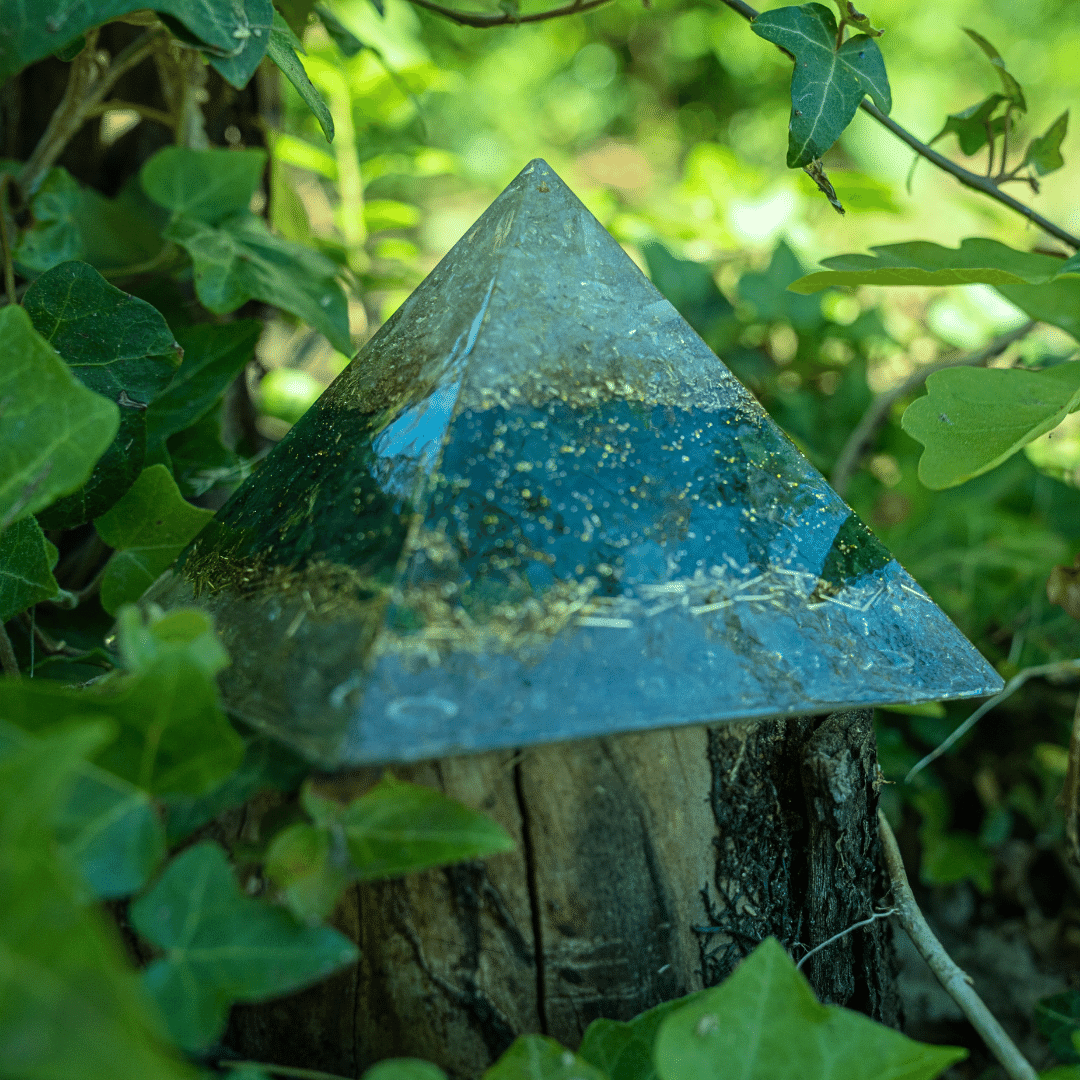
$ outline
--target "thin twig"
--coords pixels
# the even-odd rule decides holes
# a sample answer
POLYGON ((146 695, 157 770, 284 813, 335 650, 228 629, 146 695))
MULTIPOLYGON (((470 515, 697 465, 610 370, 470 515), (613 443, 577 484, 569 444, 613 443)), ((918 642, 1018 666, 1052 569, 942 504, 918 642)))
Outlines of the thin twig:
MULTIPOLYGON (((868 99, 864 98, 860 104, 860 108, 889 130, 920 155, 951 175, 962 184, 978 191, 1010 208, 1075 250, 1080 250, 1080 239, 999 189, 992 179, 970 172, 931 148, 881 111, 868 99)), ((720 0, 728 7, 748 21, 752 21, 759 15, 758 11, 742 0, 720 0)))
POLYGON ((1008 698, 1033 677, 1073 674, 1080 675, 1080 659, 1072 659, 1053 663, 1025 668, 1007 682, 1003 690, 986 701, 948 736, 942 743, 913 766, 904 779, 905 784, 910 782, 914 776, 946 752, 961 738, 989 711, 1008 698))
POLYGON ((610 2, 610 0, 578 0, 559 8, 532 14, 516 14, 508 12, 497 15, 466 12, 443 6, 430 0, 409 0, 415 5, 440 15, 460 25, 476 28, 488 28, 505 25, 539 22, 584 12, 610 2))
POLYGON ((833 935, 810 950, 800 959, 796 965, 797 970, 801 969, 808 959, 818 952, 857 929, 871 924, 876 921, 887 918, 899 913, 895 907, 881 912, 872 912, 871 916, 855 923, 833 935))
POLYGON ((2 621, 0 621, 0 668, 6 676, 16 680, 21 678, 19 667, 10 638, 2 621))
POLYGON ((897 914, 902 926, 944 989, 959 1007, 1003 1068, 1010 1080, 1038 1080, 1038 1073, 1025 1058, 973 988, 971 979, 949 956, 930 928, 913 895, 894 834, 883 812, 878 809, 878 820, 886 867, 890 880, 897 914))
POLYGON ((985 348, 968 354, 954 354, 936 363, 920 367, 898 386, 875 397, 848 438, 836 460, 830 479, 831 485, 842 497, 866 449, 871 443, 879 427, 886 419, 895 403, 918 390, 930 375, 948 368, 962 366, 981 366, 1001 354, 1011 345, 1027 336, 1039 324, 1033 320, 992 340, 985 348))
POLYGON ((5 290, 8 304, 17 304, 17 295, 16 291, 11 241, 7 227, 7 194, 14 181, 13 174, 5 173, 0 178, 0 243, 2 250, 5 290))
POLYGON ((1057 804, 1063 810, 1065 818, 1065 836, 1067 843, 1067 853, 1073 869, 1080 866, 1080 695, 1078 695, 1074 711, 1067 762, 1067 770, 1057 804))

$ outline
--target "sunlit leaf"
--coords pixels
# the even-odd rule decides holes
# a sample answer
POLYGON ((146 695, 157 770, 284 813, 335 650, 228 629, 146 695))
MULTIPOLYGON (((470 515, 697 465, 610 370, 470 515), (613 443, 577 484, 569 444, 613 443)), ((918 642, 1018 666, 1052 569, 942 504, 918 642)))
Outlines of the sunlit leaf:
POLYGON ((919 478, 931 489, 952 487, 993 468, 1039 436, 1057 426, 1066 415, 1080 407, 1080 363, 1066 363, 1040 371, 962 367, 949 368, 931 374, 927 380, 927 395, 914 401, 904 414, 902 428, 926 447, 919 464, 919 478))
POLYGON ((65 262, 42 274, 27 291, 23 303, 37 330, 53 346, 84 385, 118 404, 121 424, 115 440, 97 464, 89 481, 78 491, 50 507, 40 518, 47 528, 72 528, 104 512, 132 485, 142 468, 145 453, 147 404, 171 381, 180 362, 180 349, 163 317, 149 304, 110 285, 93 267, 81 262, 65 262))
POLYGON ((26 517, 14 523, 0 535, 0 623, 39 602, 55 597, 60 591, 52 572, 56 562, 56 548, 49 542, 34 517, 26 517))
POLYGON ((330 37, 345 56, 350 58, 356 55, 366 47, 337 17, 326 5, 316 3, 313 8, 314 12, 322 23, 330 37))
POLYGON ((501 1057, 483 1075, 482 1080, 606 1080, 604 1074, 553 1039, 540 1035, 524 1035, 519 1037, 501 1057))
POLYGON ((696 1000, 662 1020, 653 1053, 660 1080, 724 1080, 736 1074, 743 1080, 921 1080, 931 1080, 968 1053, 960 1048, 921 1044, 858 1013, 835 1006, 820 1005, 806 981, 776 939, 768 938, 719 986, 702 993, 696 1000))
POLYGON ((1028 147, 1022 165, 1031 165, 1041 176, 1062 168, 1064 163, 1060 148, 1067 134, 1069 111, 1065 110, 1051 125, 1043 135, 1033 138, 1028 147))
POLYGON ((269 58, 283 73, 317 119, 327 141, 332 142, 334 135, 334 122, 328 106, 309 78, 297 54, 304 51, 301 44, 280 14, 275 13, 268 51, 269 58))
POLYGON ((42 510, 58 497, 70 493, 88 480, 99 457, 112 442, 119 426, 119 408, 111 401, 85 387, 35 329, 23 307, 9 304, 0 310, 0 401, 5 402, 0 414, 0 523, 42 510))
POLYGON ((183 498, 170 472, 165 466, 158 464, 145 469, 130 490, 104 515, 96 519, 94 525, 101 539, 116 550, 107 564, 101 586, 101 602, 106 611, 114 615, 121 605, 135 601, 174 560, 183 548, 213 516, 212 511, 194 507, 183 498))
POLYGON ((868 95, 884 113, 891 111, 891 93, 881 52, 873 38, 865 34, 854 35, 837 47, 838 28, 833 12, 820 3, 772 9, 757 16, 751 24, 753 32, 790 52, 795 62, 791 87, 792 105, 787 163, 790 168, 799 168, 822 156, 836 141, 851 121, 863 98, 868 95))
POLYGON ((146 969, 144 983, 163 1013, 173 1037, 184 1049, 197 1050, 213 1042, 224 1029, 230 1005, 235 1001, 257 1002, 304 987, 357 960, 356 946, 333 928, 302 926, 285 910, 243 895, 223 848, 206 841, 188 849, 170 863, 156 884, 131 907, 131 921, 139 934, 164 954, 146 969))
POLYGON ((126 962, 115 930, 95 907, 85 905, 84 889, 56 843, 55 830, 86 754, 92 754, 108 736, 106 725, 92 723, 66 728, 0 756, 0 957, 0 1075, 34 1080, 194 1080, 194 1072, 166 1052, 150 1008, 126 962))

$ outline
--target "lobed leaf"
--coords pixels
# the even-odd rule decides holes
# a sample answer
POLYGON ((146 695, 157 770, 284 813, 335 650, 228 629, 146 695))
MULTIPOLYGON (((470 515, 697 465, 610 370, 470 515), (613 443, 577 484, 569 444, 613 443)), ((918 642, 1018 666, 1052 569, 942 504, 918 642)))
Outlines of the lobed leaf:
POLYGON ((660 1080, 723 1080, 737 1074, 741 1080, 866 1080, 931 1080, 968 1053, 960 1048, 921 1044, 856 1012, 820 1003, 779 942, 770 937, 749 955, 723 984, 700 994, 693 1002, 667 1016, 660 1025, 653 1054, 660 1080))
POLYGON ((95 463, 112 442, 119 425, 118 405, 85 387, 34 328, 25 309, 15 304, 0 308, 0 401, 5 402, 0 414, 0 523, 10 524, 22 516, 39 511, 84 484, 93 471, 95 463))
POLYGON ((67 728, 0 752, 0 917, 0 1074, 35 1080, 77 1076, 80 1080, 194 1080, 195 1073, 165 1050, 153 1013, 127 965, 114 928, 94 907, 86 906, 82 886, 56 845, 56 829, 87 755, 94 753, 109 736, 104 724, 90 723, 67 728))
POLYGON ((247 209, 253 195, 258 190, 267 161, 266 152, 260 149, 235 150, 215 149, 195 150, 172 146, 158 151, 141 169, 139 177, 142 188, 150 199, 176 216, 185 217, 210 225, 215 225, 228 218, 247 209))
POLYGON ((331 927, 304 927, 283 909, 246 897, 241 891, 224 850, 216 843, 204 842, 191 847, 173 860, 150 890, 131 907, 131 921, 138 933, 165 954, 146 969, 143 982, 161 1009, 174 1039, 181 1047, 193 1051, 206 1047, 222 1034, 232 1002, 255 1002, 297 990, 355 961, 358 954, 354 944, 331 927))
POLYGON ((1064 161, 1060 148, 1067 134, 1069 111, 1065 110, 1051 125, 1043 135, 1033 138, 1028 147, 1022 164, 1031 166, 1042 176, 1063 167, 1064 161))
POLYGON ((57 550, 46 538, 34 517, 26 517, 9 526, 0 536, 0 622, 4 622, 13 616, 40 602, 57 596, 61 590, 52 573, 57 560, 57 550))
POLYGON ((817 2, 798 6, 778 8, 759 14, 750 25, 754 33, 790 52, 795 61, 791 87, 792 105, 787 163, 790 168, 799 168, 822 156, 836 141, 851 121, 863 98, 868 95, 884 113, 891 111, 891 93, 882 55, 874 39, 866 34, 855 35, 837 47, 838 26, 832 11, 817 2))
POLYGON ((970 156, 986 145, 990 134, 999 135, 1004 128, 1004 117, 991 120, 992 114, 1005 99, 1004 95, 995 93, 969 108, 948 116, 943 127, 930 141, 931 145, 950 133, 955 134, 963 154, 970 156))
POLYGON ((1057 426, 1066 415, 1080 408, 1080 362, 1063 364, 1040 371, 962 367, 948 368, 931 374, 927 380, 927 395, 910 404, 902 420, 903 429, 926 447, 919 463, 919 479, 931 489, 950 488, 992 469, 1039 436, 1057 426))
POLYGON ((274 25, 271 31, 268 52, 269 58, 283 73, 318 120, 327 142, 332 142, 334 135, 334 122, 328 106, 309 78, 297 54, 304 51, 301 44, 280 14, 275 12, 274 25))
POLYGON ((606 1080, 604 1074, 553 1039, 543 1035, 524 1035, 519 1037, 483 1075, 482 1080, 606 1080))
POLYGON ((123 604, 135 601, 172 563, 186 545, 213 517, 212 511, 194 507, 183 498, 170 472, 164 465, 156 464, 144 470, 135 483, 108 512, 95 520, 94 526, 101 539, 116 550, 106 566, 101 585, 101 603, 107 612, 114 615, 123 604))

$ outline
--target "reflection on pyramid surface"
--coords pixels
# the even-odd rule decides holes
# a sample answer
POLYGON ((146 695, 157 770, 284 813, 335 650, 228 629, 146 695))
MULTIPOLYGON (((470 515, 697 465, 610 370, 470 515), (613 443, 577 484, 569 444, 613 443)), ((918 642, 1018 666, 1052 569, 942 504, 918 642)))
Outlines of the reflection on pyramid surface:
POLYGON ((233 660, 221 683, 230 709, 327 764, 397 761, 679 724, 824 712, 842 706, 912 702, 995 693, 999 677, 854 515, 546 164, 535 160, 517 177, 227 504, 149 596, 166 607, 193 600, 213 613, 233 660))

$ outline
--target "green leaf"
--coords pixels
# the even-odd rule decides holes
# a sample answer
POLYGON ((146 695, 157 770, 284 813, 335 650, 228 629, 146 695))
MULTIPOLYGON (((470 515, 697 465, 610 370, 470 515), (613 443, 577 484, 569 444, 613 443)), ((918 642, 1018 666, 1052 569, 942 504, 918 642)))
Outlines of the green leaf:
POLYGON ((303 922, 314 924, 325 920, 333 911, 343 891, 357 877, 345 843, 343 829, 325 829, 299 823, 282 830, 274 837, 266 853, 265 873, 281 890, 283 902, 303 922))
POLYGON ((995 467, 1034 439, 1057 426, 1066 415, 1080 407, 1080 363, 1066 363, 1041 371, 955 367, 932 373, 927 380, 927 395, 914 401, 903 415, 902 428, 925 447, 919 466, 919 479, 933 490, 956 486, 995 467))
POLYGON ((431 1062, 413 1058, 385 1059, 370 1068, 362 1076, 362 1080, 446 1080, 446 1074, 431 1062))
POLYGON ((292 991, 323 978, 358 958, 354 944, 333 928, 301 926, 287 911, 246 897, 239 888, 224 850, 215 843, 205 842, 191 847, 171 862, 154 886, 131 907, 131 920, 138 933, 165 954, 150 964, 144 975, 145 985, 165 1016, 173 1038, 185 1049, 195 1051, 212 1043, 224 1030, 230 1005, 235 1001, 257 1002, 292 991))
POLYGON ((519 1037, 501 1057, 483 1075, 482 1080, 606 1080, 604 1074, 553 1039, 540 1035, 524 1035, 519 1037))
POLYGON ((1069 111, 1065 110, 1051 125, 1044 134, 1032 139, 1028 147, 1022 165, 1031 165, 1040 176, 1047 174, 1063 167, 1064 161, 1060 149, 1067 134, 1069 111))
POLYGON ((740 298, 752 307, 755 320, 761 322, 789 321, 798 330, 812 330, 822 324, 821 300, 796 297, 788 286, 802 275, 803 269, 794 253, 785 241, 781 240, 774 249, 768 268, 763 272, 746 273, 740 278, 738 288, 740 298))
POLYGON ((26 517, 14 523, 0 535, 0 622, 4 622, 20 612, 40 602, 57 596, 60 590, 52 572, 56 562, 56 548, 48 541, 34 517, 26 517))
POLYGON ((1035 1020, 1040 1034, 1046 1039, 1055 1055, 1065 1063, 1080 1062, 1080 1052, 1076 1039, 1080 1036, 1080 991, 1069 990, 1040 999, 1035 1008, 1035 1020))
POLYGON ((170 844, 176 844, 227 810, 241 806, 260 791, 269 790, 292 792, 298 788, 310 770, 310 766, 278 741, 262 736, 247 739, 243 761, 222 783, 201 796, 171 795, 163 799, 166 816, 166 835, 170 844))
POLYGON ((220 404, 194 425, 168 439, 166 453, 172 464, 175 477, 182 493, 189 498, 198 497, 220 485, 235 487, 248 475, 248 464, 222 442, 223 425, 222 408, 220 404))
POLYGON ((464 860, 479 858, 514 849, 514 842, 504 829, 486 816, 431 789, 403 782, 387 775, 370 791, 352 802, 344 809, 307 791, 301 796, 304 807, 316 823, 327 826, 339 820, 344 829, 348 848, 361 880, 385 878, 464 860))
POLYGON ((0 1075, 36 1080, 68 1077, 83 1080, 194 1080, 194 1073, 164 1051, 153 1015, 124 959, 115 928, 93 907, 85 905, 84 888, 57 847, 55 829, 84 761, 109 735, 101 723, 68 728, 0 755, 0 957, 0 1075))
POLYGON ((211 52, 208 57, 210 65, 215 68, 222 77, 234 87, 241 88, 247 85, 267 51, 274 15, 271 0, 241 0, 233 5, 243 15, 238 30, 246 36, 240 37, 234 30, 233 38, 241 42, 241 48, 232 55, 222 56, 211 52))
POLYGON ((134 608, 120 612, 119 643, 129 670, 108 676, 81 690, 46 680, 0 680, 0 716, 27 732, 47 732, 65 723, 70 716, 92 717, 116 723, 117 738, 98 752, 94 761, 101 767, 155 795, 177 792, 199 795, 217 786, 243 759, 244 743, 221 710, 214 673, 225 663, 224 651, 214 634, 209 618, 200 611, 180 608, 144 625, 134 608))
POLYGON ((44 273, 28 290, 23 303, 36 329, 57 351, 84 385, 119 405, 121 423, 116 439, 99 461, 89 481, 80 490, 50 507, 40 518, 47 528, 72 528, 106 511, 135 481, 144 463, 146 434, 145 414, 148 403, 169 383, 179 365, 181 351, 163 317, 151 305, 112 286, 87 263, 66 262, 44 273))
POLYGON ((262 330, 262 324, 253 320, 242 320, 222 325, 202 324, 184 328, 176 334, 184 359, 166 389, 154 399, 146 413, 148 458, 161 452, 162 444, 171 436, 191 427, 207 415, 254 356, 254 349, 262 330))
POLYGON ((268 53, 269 58, 283 73, 318 120, 327 142, 332 142, 334 135, 334 122, 326 103, 309 78, 297 54, 303 51, 301 44, 280 14, 275 12, 273 28, 271 32, 268 53))
MULTIPOLYGON (((246 0, 245 4, 230 0, 203 0, 195 5, 188 0, 154 0, 153 9, 178 21, 214 54, 210 61, 237 90, 244 87, 257 67, 265 48, 272 16, 270 0, 246 0)), ((47 15, 34 4, 7 5, 4 11, 5 32, 0 38, 0 83, 5 82, 25 66, 67 47, 88 29, 145 8, 145 0, 93 0, 95 2, 63 5, 47 15)))
POLYGON ((15 304, 0 308, 0 401, 5 402, 0 414, 0 523, 9 524, 22 516, 42 510, 60 496, 68 494, 86 482, 100 456, 112 442, 119 425, 118 405, 82 385, 42 336, 33 327, 25 309, 15 304))
POLYGON ((106 611, 114 615, 123 604, 136 600, 172 563, 180 552, 214 515, 212 511, 194 507, 183 498, 169 470, 160 463, 145 469, 131 488, 107 513, 94 521, 95 528, 102 540, 116 550, 107 564, 101 586, 101 602, 106 611))
POLYGON ((178 217, 186 217, 212 226, 247 209, 251 199, 259 187, 267 161, 267 153, 259 149, 237 150, 214 149, 194 150, 177 147, 166 147, 155 154, 143 167, 140 173, 140 184, 149 198, 178 217))
POLYGON ((981 35, 972 29, 964 28, 964 32, 975 42, 991 62, 997 72, 1007 99, 1020 111, 1026 111, 1026 103, 1022 89, 1017 81, 1007 70, 1001 55, 991 43, 981 35))
POLYGON ((667 1017, 661 1024, 653 1053, 660 1080, 723 1080, 736 1074, 742 1080, 923 1080, 939 1076, 948 1066, 968 1056, 964 1049, 919 1043, 860 1014, 835 1006, 822 1006, 781 945, 771 937, 761 944, 722 985, 707 991, 690 1004, 667 1017))
POLYGON ((251 299, 258 299, 291 312, 325 335, 334 347, 345 354, 352 351, 348 327, 347 300, 337 280, 338 267, 330 260, 311 249, 284 240, 271 234, 262 220, 249 213, 240 213, 214 227, 188 218, 174 220, 165 235, 185 248, 193 260, 195 289, 201 302, 214 313, 230 313, 251 299))
POLYGON ((948 116, 944 126, 930 141, 931 145, 950 133, 956 135, 962 152, 970 157, 988 143, 988 124, 990 132, 995 135, 1000 134, 1004 129, 1004 116, 991 120, 992 114, 1006 98, 1002 95, 995 93, 969 108, 948 116))
POLYGON ((348 58, 355 56, 366 47, 337 17, 325 4, 315 4, 313 10, 340 51, 348 58))
POLYGON ((891 111, 891 93, 881 52, 873 38, 864 34, 854 35, 837 48, 838 27, 833 13, 822 4, 812 3, 763 12, 750 24, 753 32, 790 52, 795 61, 791 87, 792 106, 787 163, 790 168, 799 168, 822 156, 836 141, 851 121, 863 98, 868 94, 885 114, 891 111))
POLYGON ((700 991, 675 1000, 663 1003, 626 1022, 603 1019, 594 1020, 587 1029, 578 1052, 580 1057, 595 1066, 610 1080, 659 1080, 653 1057, 653 1048, 660 1025, 670 1015, 699 998, 706 991, 700 991))
POLYGON ((65 169, 55 168, 49 171, 30 201, 31 224, 23 233, 13 253, 13 258, 20 273, 31 278, 64 261, 80 258, 83 253, 83 239, 75 216, 81 196, 80 186, 65 169))

